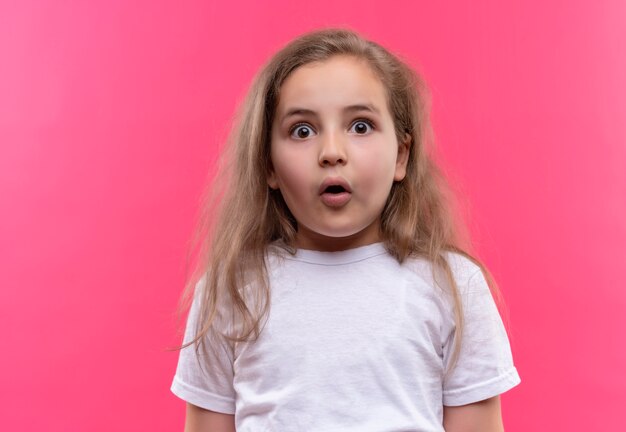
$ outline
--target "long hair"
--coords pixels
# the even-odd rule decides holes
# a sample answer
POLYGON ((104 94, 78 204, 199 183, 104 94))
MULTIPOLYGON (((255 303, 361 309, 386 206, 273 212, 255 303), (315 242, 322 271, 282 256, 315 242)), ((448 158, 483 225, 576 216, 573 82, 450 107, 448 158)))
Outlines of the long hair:
POLYGON ((231 342, 257 339, 269 312, 270 292, 265 256, 268 245, 277 241, 289 251, 294 253, 297 223, 278 190, 270 190, 267 181, 270 165, 270 143, 271 129, 283 82, 297 68, 313 62, 322 62, 336 55, 351 56, 365 61, 377 75, 386 90, 387 101, 399 142, 409 133, 411 140, 406 176, 402 181, 394 182, 381 217, 381 237, 389 253, 401 262, 410 257, 424 257, 432 263, 433 280, 444 274, 442 285, 452 300, 456 326, 455 344, 450 365, 454 365, 458 358, 463 330, 463 313, 459 291, 445 252, 461 253, 480 267, 494 293, 498 290, 489 272, 480 261, 469 253, 469 245, 463 245, 462 231, 451 205, 453 193, 433 157, 433 135, 429 118, 430 102, 427 88, 421 77, 406 63, 377 43, 367 40, 352 30, 330 28, 307 33, 293 40, 280 50, 263 66, 255 77, 246 98, 238 111, 217 176, 204 198, 202 215, 194 240, 194 247, 199 250, 199 259, 181 300, 181 312, 187 308, 197 287, 200 304, 195 337, 179 348, 195 344, 198 348, 216 320, 223 315, 237 323, 237 331, 225 335, 231 342), (199 280, 205 281, 203 286, 196 285, 199 280), (244 292, 243 287, 254 287, 244 292))

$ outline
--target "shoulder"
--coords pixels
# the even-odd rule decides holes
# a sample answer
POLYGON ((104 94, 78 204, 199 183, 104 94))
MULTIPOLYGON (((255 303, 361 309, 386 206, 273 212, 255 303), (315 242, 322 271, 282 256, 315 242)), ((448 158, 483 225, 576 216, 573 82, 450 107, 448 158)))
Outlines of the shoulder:
POLYGON ((474 260, 463 254, 455 252, 446 252, 446 259, 457 282, 458 283, 465 285, 469 284, 476 276, 482 274, 481 268, 474 260))
MULTIPOLYGON (((450 251, 446 251, 443 255, 448 266, 452 277, 458 289, 461 293, 467 292, 477 279, 484 279, 482 273, 481 268, 474 260, 463 254, 450 251)), ((427 282, 429 285, 438 286, 445 292, 451 292, 451 289, 446 272, 441 266, 436 266, 429 260, 424 257, 409 257, 402 265, 405 270, 427 282)))

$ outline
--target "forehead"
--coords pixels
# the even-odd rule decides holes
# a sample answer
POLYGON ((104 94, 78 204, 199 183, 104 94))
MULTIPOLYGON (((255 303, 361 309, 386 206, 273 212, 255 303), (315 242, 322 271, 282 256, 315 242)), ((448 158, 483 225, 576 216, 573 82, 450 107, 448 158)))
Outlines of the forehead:
POLYGON ((345 56, 334 56, 327 60, 304 65, 293 71, 282 84, 277 109, 277 119, 282 118, 286 111, 297 106, 303 108, 319 111, 334 110, 341 111, 344 107, 357 104, 372 105, 377 108, 379 112, 388 114, 386 92, 381 81, 372 69, 365 61, 345 56))

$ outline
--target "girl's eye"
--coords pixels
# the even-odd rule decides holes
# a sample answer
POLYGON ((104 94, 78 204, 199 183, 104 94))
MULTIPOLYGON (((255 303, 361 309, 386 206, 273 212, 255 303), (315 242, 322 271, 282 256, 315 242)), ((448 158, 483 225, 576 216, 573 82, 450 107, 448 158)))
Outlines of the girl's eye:
POLYGON ((353 128, 352 129, 358 134, 364 134, 368 133, 368 128, 373 131, 374 127, 374 126, 372 122, 366 119, 360 119, 353 124, 353 128))
POLYGON ((291 128, 289 132, 292 137, 300 139, 305 139, 311 136, 313 132, 310 126, 304 123, 300 123, 295 125, 291 128))
MULTIPOLYGON (((290 129, 289 133, 292 138, 300 139, 304 139, 308 138, 314 134, 313 130, 308 124, 304 123, 298 123, 290 129)), ((353 123, 351 130, 358 134, 362 135, 366 134, 374 129, 374 124, 370 120, 366 119, 360 119, 353 123)))

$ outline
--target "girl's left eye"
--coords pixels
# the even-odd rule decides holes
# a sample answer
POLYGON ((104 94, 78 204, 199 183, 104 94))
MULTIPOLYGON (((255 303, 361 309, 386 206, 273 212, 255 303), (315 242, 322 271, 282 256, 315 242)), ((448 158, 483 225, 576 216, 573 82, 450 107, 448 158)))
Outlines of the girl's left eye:
POLYGON ((371 130, 375 129, 373 124, 370 120, 364 119, 360 119, 353 123, 351 130, 354 130, 357 134, 361 134, 362 135, 368 133, 368 128, 371 130))

